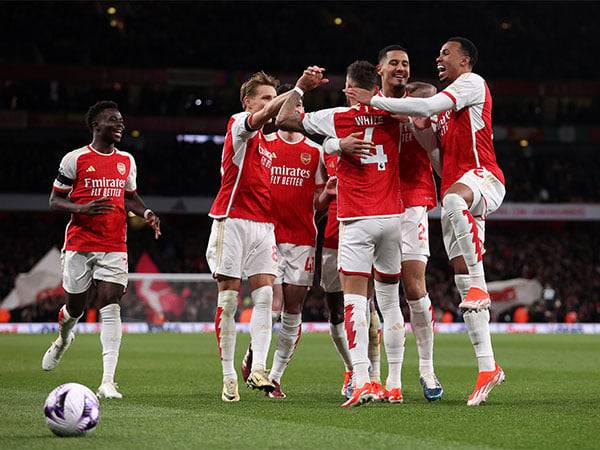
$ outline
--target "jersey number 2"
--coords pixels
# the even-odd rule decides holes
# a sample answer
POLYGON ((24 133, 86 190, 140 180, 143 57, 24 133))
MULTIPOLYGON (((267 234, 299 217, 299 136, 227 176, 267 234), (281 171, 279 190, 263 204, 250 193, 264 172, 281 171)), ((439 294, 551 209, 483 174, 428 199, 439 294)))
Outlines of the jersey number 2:
MULTIPOLYGON (((383 149, 383 145, 376 145, 375 148, 376 151, 375 154, 365 157, 361 158, 361 164, 377 164, 377 169, 380 171, 386 171, 386 164, 388 161, 387 155, 385 154, 383 149)), ((365 129, 364 140, 368 141, 372 141, 374 129, 373 127, 369 127, 365 129)))

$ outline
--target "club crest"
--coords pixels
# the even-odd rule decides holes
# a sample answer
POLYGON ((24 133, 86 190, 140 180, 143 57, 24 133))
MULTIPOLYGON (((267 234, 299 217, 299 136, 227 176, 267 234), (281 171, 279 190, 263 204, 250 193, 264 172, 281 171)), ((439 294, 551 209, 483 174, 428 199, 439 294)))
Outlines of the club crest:
POLYGON ((310 163, 312 159, 312 157, 310 153, 309 153, 303 152, 305 153, 301 153, 300 158, 302 163, 306 165, 310 163))
POLYGON ((124 175, 126 171, 126 166, 124 163, 120 162, 118 163, 117 164, 117 171, 120 173, 118 174, 124 175))

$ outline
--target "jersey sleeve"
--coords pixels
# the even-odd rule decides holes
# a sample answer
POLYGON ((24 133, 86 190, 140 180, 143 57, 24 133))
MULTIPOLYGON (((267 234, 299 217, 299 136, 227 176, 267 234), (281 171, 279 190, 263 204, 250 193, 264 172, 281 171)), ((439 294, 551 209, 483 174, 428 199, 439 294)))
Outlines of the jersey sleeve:
POLYGON ((66 193, 70 192, 76 179, 77 163, 77 156, 72 152, 65 155, 60 162, 58 174, 53 184, 53 190, 60 192, 66 193))
POLYGON ((239 113, 234 116, 234 120, 231 129, 232 136, 234 140, 239 140, 243 141, 247 140, 256 135, 259 131, 251 129, 251 113, 248 112, 239 113))
POLYGON ((457 111, 470 106, 483 103, 485 100, 485 89, 483 79, 477 75, 472 73, 468 73, 461 76, 440 93, 447 95, 453 101, 454 105, 453 109, 457 111))
POLYGON ((336 154, 340 152, 341 150, 340 143, 340 139, 338 138, 332 138, 328 137, 324 140, 323 145, 323 150, 325 154, 336 154))
POLYGON ((129 155, 130 161, 131 161, 129 174, 126 180, 125 187, 125 191, 129 193, 134 193, 137 189, 137 166, 135 160, 133 156, 129 155))
POLYGON ((304 114, 302 118, 302 124, 306 132, 310 134, 319 134, 325 136, 337 138, 335 127, 334 116, 338 109, 339 108, 330 108, 304 114))

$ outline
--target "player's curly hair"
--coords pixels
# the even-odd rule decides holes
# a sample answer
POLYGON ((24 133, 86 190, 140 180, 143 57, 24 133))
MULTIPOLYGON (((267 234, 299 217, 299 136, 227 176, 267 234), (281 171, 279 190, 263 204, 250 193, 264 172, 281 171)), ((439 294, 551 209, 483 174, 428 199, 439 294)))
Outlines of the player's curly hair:
POLYGON ((119 109, 117 103, 113 101, 99 101, 93 105, 89 108, 85 115, 85 122, 89 130, 93 132, 93 123, 98 115, 102 112, 107 109, 119 109))
POLYGON ((462 52, 464 55, 469 57, 470 63, 470 67, 473 68, 476 64, 478 62, 479 56, 477 48, 473 42, 467 38, 455 36, 448 39, 447 42, 456 42, 460 44, 462 52))
POLYGON ((377 74, 376 67, 368 61, 362 60, 357 60, 348 66, 347 71, 347 76, 355 83, 357 87, 369 90, 371 90, 375 88, 377 84, 377 74))
POLYGON ((243 83, 240 89, 240 101, 243 106, 243 99, 247 96, 252 96, 256 94, 256 89, 260 86, 264 85, 271 86, 276 89, 277 89, 280 83, 279 80, 263 71, 261 71, 253 74, 247 81, 243 83))

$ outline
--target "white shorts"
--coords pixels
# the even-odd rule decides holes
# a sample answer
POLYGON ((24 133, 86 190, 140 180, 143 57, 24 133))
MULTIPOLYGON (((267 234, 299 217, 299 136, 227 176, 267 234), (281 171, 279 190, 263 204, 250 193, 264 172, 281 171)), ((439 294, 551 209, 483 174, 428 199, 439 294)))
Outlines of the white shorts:
MULTIPOLYGON (((501 204, 505 195, 505 187, 493 174, 486 169, 482 168, 467 171, 457 182, 466 185, 473 191, 474 197, 472 205, 469 209, 476 223, 483 250, 485 254, 485 217, 489 214, 493 213, 501 204)), ((443 239, 446 251, 450 260, 462 255, 457 243, 453 228, 447 216, 445 209, 441 208, 441 222, 443 235, 443 239)))
POLYGON ((399 276, 401 271, 401 257, 402 225, 401 216, 384 218, 369 218, 350 221, 340 221, 340 234, 338 256, 338 270, 347 275, 356 275, 371 276, 372 269, 382 275, 399 276))
POLYGON ((222 275, 240 279, 258 274, 268 274, 277 275, 278 256, 273 224, 234 218, 227 218, 213 221, 206 253, 206 258, 213 276, 222 275))
POLYGON ((338 254, 338 249, 324 248, 322 250, 321 281, 321 286, 326 293, 330 293, 341 292, 342 290, 337 264, 338 254))
POLYGON ((402 261, 420 261, 426 264, 430 255, 429 244, 429 236, 427 208, 423 206, 417 206, 413 207, 408 207, 401 217, 402 221, 402 261))
POLYGON ((95 252, 63 251, 61 259, 63 274, 63 287, 67 293, 74 294, 82 293, 88 290, 93 280, 99 280, 119 284, 127 288, 128 276, 128 259, 127 252, 95 252))
POLYGON ((282 244, 277 244, 279 261, 278 264, 278 273, 274 284, 281 284, 283 283, 302 286, 312 286, 314 274, 315 252, 315 247, 303 245, 297 245, 284 243, 282 244))

